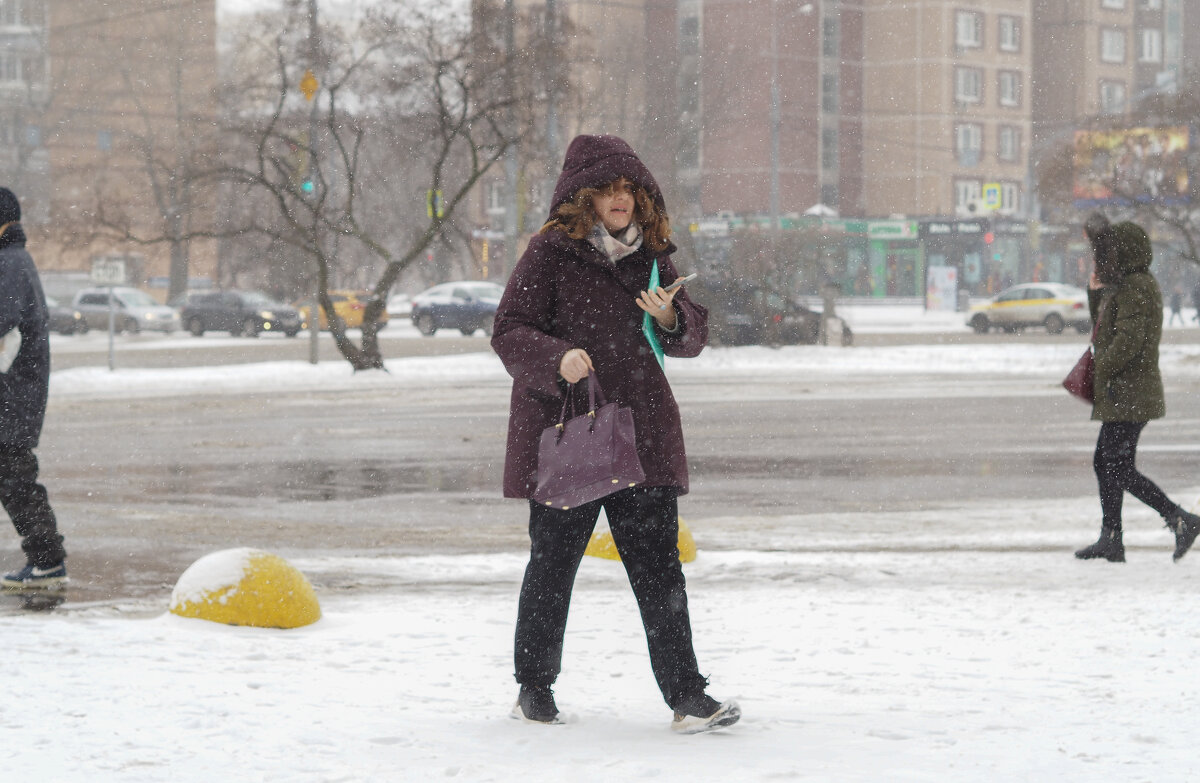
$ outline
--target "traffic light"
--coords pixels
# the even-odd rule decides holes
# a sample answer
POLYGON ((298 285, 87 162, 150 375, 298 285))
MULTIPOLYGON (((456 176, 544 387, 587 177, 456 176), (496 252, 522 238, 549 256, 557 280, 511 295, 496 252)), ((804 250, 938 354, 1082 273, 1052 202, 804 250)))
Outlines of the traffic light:
POLYGON ((302 181, 300 188, 302 192, 305 196, 312 195, 315 189, 315 185, 311 177, 309 177, 302 181))

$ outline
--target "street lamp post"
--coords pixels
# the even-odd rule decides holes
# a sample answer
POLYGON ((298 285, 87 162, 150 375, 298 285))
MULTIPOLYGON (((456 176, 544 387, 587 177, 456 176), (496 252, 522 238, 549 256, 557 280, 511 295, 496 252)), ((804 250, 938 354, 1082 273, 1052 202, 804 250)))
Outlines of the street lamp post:
POLYGON ((769 98, 770 158, 770 187, 769 194, 770 228, 774 235, 780 228, 780 152, 780 95, 779 91, 776 10, 776 0, 771 0, 770 27, 770 91, 769 98))

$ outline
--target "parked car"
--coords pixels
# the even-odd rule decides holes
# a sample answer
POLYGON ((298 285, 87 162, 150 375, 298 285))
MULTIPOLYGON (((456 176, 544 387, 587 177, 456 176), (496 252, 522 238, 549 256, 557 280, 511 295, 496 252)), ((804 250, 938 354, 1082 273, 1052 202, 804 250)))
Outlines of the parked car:
POLYGON ((436 285, 415 296, 412 301, 411 320, 423 335, 432 336, 439 328, 458 329, 465 337, 480 329, 488 336, 492 334, 495 314, 504 288, 498 284, 485 281, 461 281, 436 285))
MULTIPOLYGON (((181 321, 177 311, 165 305, 160 304, 144 291, 130 287, 112 287, 114 306, 114 329, 119 332, 159 331, 169 333, 179 330, 181 321)), ((74 296, 73 306, 80 312, 90 328, 108 330, 109 318, 109 287, 83 289, 74 296)))
POLYGON ((63 335, 82 334, 88 332, 88 325, 81 312, 75 308, 62 305, 55 299, 51 297, 46 297, 49 315, 49 329, 63 335))
POLYGON ((405 294, 395 294, 388 299, 386 307, 389 317, 394 318, 408 318, 411 316, 412 304, 412 296, 405 294))
POLYGON ((1089 333, 1091 325, 1086 292, 1076 287, 1064 284, 1039 282, 1019 285, 1004 290, 986 304, 973 307, 967 323, 977 333, 983 334, 996 327, 1008 333, 1032 326, 1042 326, 1051 334, 1059 334, 1069 325, 1081 333, 1089 333))
POLYGON ((195 336, 202 336, 207 330, 226 331, 235 336, 257 337, 260 332, 280 332, 289 337, 295 337, 301 329, 302 320, 298 311, 259 292, 230 290, 206 292, 189 295, 180 312, 183 325, 195 336))
MULTIPOLYGON (((328 292, 333 304, 335 315, 341 319, 347 329, 361 328, 366 303, 373 297, 373 292, 358 290, 332 290, 328 292)), ((308 301, 301 301, 294 304, 302 319, 304 328, 308 327, 310 307, 308 301)), ((320 308, 319 330, 329 330, 328 319, 324 308, 320 308)), ((378 328, 383 330, 389 319, 389 315, 386 309, 379 314, 378 328)))
MULTIPOLYGON (((793 300, 777 292, 736 280, 715 280, 702 278, 688 284, 689 296, 709 309, 709 333, 712 344, 733 346, 762 344, 775 345, 814 344, 820 340, 822 313, 793 300)), ((831 330, 837 333, 836 341, 848 345, 852 340, 851 330, 840 318, 831 330)))

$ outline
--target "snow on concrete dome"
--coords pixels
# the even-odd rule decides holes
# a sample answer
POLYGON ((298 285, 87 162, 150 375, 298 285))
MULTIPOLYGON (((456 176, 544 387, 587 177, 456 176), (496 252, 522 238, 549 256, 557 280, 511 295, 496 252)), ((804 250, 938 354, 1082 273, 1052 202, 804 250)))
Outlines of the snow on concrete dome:
POLYGON ((302 573, 280 556, 246 547, 215 552, 200 558, 181 575, 172 593, 170 612, 177 615, 233 625, 272 628, 295 628, 313 623, 322 615, 313 587, 302 573))

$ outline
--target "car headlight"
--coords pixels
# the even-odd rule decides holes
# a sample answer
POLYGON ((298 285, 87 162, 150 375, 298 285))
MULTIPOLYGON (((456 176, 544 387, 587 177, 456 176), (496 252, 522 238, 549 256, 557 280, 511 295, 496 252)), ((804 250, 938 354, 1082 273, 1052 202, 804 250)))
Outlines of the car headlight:
POLYGON ((265 310, 258 313, 259 317, 266 320, 275 320, 275 314, 271 311, 265 310))

